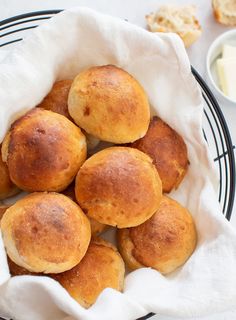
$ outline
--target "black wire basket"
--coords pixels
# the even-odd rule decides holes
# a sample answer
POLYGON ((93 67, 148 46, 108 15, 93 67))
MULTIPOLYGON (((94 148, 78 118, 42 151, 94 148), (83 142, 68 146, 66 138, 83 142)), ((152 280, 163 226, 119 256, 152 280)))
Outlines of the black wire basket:
MULTIPOLYGON (((235 190, 235 168, 234 149, 228 127, 222 112, 214 96, 205 82, 194 68, 192 66, 192 72, 196 79, 201 89, 204 100, 204 108, 203 131, 204 136, 208 144, 211 153, 217 168, 219 184, 218 191, 218 199, 225 217, 229 220, 231 216, 234 202, 235 190)), ((18 44, 17 42, 21 41, 28 32, 56 14, 63 10, 48 10, 46 11, 40 11, 23 14, 1 21, 0 22, 0 48, 7 50, 18 44)), ((138 320, 147 319, 153 316, 155 314, 150 314, 138 320)))

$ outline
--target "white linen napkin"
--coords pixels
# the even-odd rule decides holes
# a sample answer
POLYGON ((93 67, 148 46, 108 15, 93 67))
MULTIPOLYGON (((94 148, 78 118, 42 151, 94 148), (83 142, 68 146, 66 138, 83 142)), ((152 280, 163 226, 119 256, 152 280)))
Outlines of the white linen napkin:
POLYGON ((191 73, 189 62, 181 40, 174 34, 152 34, 127 22, 94 12, 85 8, 75 8, 59 14, 35 30, 0 62, 0 142, 11 123, 21 114, 37 105, 49 91, 55 80, 72 78, 83 69, 94 65, 115 64, 125 69, 141 82, 147 93, 154 113, 158 115, 178 132, 184 139, 187 145, 190 164, 188 173, 179 189, 170 195, 190 210, 194 217, 198 233, 198 245, 194 253, 184 266, 168 276, 164 276, 148 267, 134 271, 126 277, 124 293, 120 293, 112 289, 105 289, 91 308, 87 310, 83 308, 55 281, 46 277, 21 276, 10 278, 2 241, 0 236, 0 315, 20 320, 70 320, 74 319, 93 320, 133 320, 150 312, 181 317, 197 316, 229 309, 236 305, 236 234, 221 213, 215 192, 217 183, 214 167, 202 134, 202 123, 203 105, 200 92, 196 82, 191 73))

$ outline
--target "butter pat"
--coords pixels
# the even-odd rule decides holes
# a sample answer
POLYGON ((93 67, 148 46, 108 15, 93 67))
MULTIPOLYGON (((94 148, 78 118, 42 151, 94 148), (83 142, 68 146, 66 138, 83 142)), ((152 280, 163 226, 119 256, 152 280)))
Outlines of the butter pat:
POLYGON ((223 45, 222 56, 222 58, 236 58, 236 48, 235 46, 227 45, 223 45))
POLYGON ((231 99, 236 101, 236 58, 226 58, 218 59, 217 62, 217 69, 221 90, 222 88, 223 93, 231 99))

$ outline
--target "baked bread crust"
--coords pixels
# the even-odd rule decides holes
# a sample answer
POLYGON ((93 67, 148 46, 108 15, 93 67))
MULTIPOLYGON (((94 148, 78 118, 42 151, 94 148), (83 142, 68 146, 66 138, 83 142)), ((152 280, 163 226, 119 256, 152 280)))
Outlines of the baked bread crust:
POLYGON ((154 116, 150 123, 148 131, 144 137, 136 141, 129 146, 136 148, 150 156, 153 160, 153 164, 155 165, 160 177, 162 182, 163 192, 170 193, 173 189, 177 189, 186 174, 189 162, 188 160, 187 149, 185 142, 179 134, 158 117, 154 116))
POLYGON ((13 262, 31 272, 58 273, 68 270, 77 265, 86 253, 91 237, 91 233, 89 221, 77 204, 62 194, 43 192, 45 193, 33 193, 23 198, 6 210, 1 221, 1 229, 6 250, 8 255, 13 262))
POLYGON ((196 247, 197 237, 195 225, 191 216, 187 209, 183 207, 176 201, 165 196, 163 196, 160 207, 152 217, 144 223, 136 227, 127 229, 121 229, 117 231, 118 235, 118 243, 119 249, 124 260, 131 269, 136 269, 142 267, 151 267, 166 275, 180 266, 184 264, 191 255, 196 247))
POLYGON ((144 136, 147 130, 150 119, 150 114, 148 98, 144 90, 137 80, 133 78, 130 74, 122 69, 112 65, 93 67, 81 72, 74 80, 69 93, 68 103, 69 113, 76 123, 88 133, 101 140, 116 143, 123 143, 132 142, 144 136))
POLYGON ((31 192, 36 191, 60 191, 66 188, 72 182, 80 167, 86 158, 86 140, 80 129, 65 117, 54 112, 36 108, 27 113, 22 117, 13 123, 9 132, 3 142, 2 153, 3 151, 3 160, 7 162, 10 178, 20 189, 31 192))
POLYGON ((120 228, 135 226, 141 224, 152 216, 159 207, 162 195, 162 186, 158 173, 149 156, 138 150, 133 148, 123 147, 112 147, 103 150, 95 154, 86 161, 79 171, 76 178, 75 192, 77 201, 88 216, 102 223, 120 228))
POLYGON ((61 274, 52 276, 69 292, 69 294, 83 306, 87 308, 93 304, 104 288, 112 288, 122 292, 123 288, 125 268, 124 263, 117 249, 110 243, 99 238, 93 238, 85 256, 77 266, 70 270, 61 274))
POLYGON ((43 100, 37 107, 47 110, 49 110, 65 116, 66 117, 70 120, 72 120, 72 119, 69 114, 67 100, 68 102, 68 96, 71 85, 73 81, 74 80, 63 80, 59 81, 56 81, 51 90, 48 94, 43 100))

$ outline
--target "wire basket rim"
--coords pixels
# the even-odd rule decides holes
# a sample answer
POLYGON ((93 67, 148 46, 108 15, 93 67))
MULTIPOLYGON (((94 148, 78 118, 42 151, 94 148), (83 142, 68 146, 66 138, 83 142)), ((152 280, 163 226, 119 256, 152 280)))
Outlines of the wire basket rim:
POLYGON ((17 15, 7 18, 3 20, 0 20, 0 26, 5 25, 12 22, 19 20, 36 16, 45 15, 54 15, 59 13, 65 10, 63 9, 50 9, 52 10, 47 10, 33 11, 22 14, 17 15))

